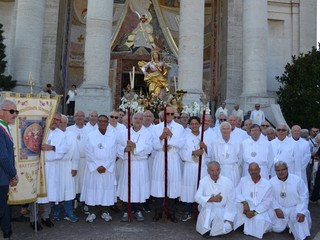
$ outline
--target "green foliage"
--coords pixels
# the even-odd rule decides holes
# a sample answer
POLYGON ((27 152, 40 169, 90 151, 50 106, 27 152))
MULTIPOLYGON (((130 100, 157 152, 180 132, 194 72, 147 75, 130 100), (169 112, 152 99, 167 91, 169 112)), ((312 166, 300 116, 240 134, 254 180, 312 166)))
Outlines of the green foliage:
POLYGON ((299 125, 303 128, 307 128, 319 126, 320 112, 320 52, 314 46, 312 50, 305 54, 301 54, 298 56, 292 56, 292 63, 287 63, 284 73, 276 78, 281 84, 281 86, 277 92, 279 99, 279 103, 285 118, 290 127, 295 124, 299 125))
POLYGON ((4 38, 2 34, 3 34, 3 30, 2 29, 3 25, 1 23, 0 26, 0 91, 1 89, 7 91, 8 91, 15 87, 16 85, 16 81, 14 80, 11 79, 13 78, 9 75, 10 76, 6 76, 3 74, 5 70, 7 63, 8 62, 3 59, 7 56, 5 54, 5 50, 6 46, 3 43, 4 38))

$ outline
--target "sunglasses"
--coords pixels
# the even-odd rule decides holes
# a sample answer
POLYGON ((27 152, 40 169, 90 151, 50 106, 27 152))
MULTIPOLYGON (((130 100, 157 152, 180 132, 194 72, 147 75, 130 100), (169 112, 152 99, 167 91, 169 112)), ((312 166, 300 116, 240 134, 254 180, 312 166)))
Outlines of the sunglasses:
POLYGON ((260 126, 265 127, 269 127, 269 125, 265 125, 263 124, 260 126))
POLYGON ((227 119, 218 119, 221 121, 227 121, 227 119))
POLYGON ((167 116, 171 116, 169 115, 173 116, 175 114, 173 113, 166 113, 167 116))
POLYGON ((114 119, 112 118, 117 119, 118 119, 118 116, 112 116, 111 114, 110 118, 114 119))
POLYGON ((175 117, 173 118, 175 119, 179 119, 181 118, 177 116, 175 117))
POLYGON ((277 129, 277 132, 286 132, 288 130, 284 129, 277 129))
POLYGON ((19 112, 18 110, 10 109, 11 110, 6 109, 2 109, 3 111, 7 111, 11 114, 12 114, 16 113, 18 116, 19 112))

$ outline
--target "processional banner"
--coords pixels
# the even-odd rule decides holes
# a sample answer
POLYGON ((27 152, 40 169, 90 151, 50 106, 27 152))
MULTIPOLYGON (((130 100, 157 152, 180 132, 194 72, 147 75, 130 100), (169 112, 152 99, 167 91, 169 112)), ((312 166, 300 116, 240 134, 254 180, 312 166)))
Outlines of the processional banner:
POLYGON ((10 188, 8 204, 21 204, 35 202, 38 197, 43 197, 47 196, 45 172, 45 155, 43 151, 41 151, 41 144, 45 142, 49 128, 60 99, 60 95, 50 98, 49 94, 43 95, 35 95, 27 94, 23 95, 18 93, 7 93, 1 94, 3 98, 11 100, 15 102, 19 112, 14 125, 10 125, 10 130, 13 138, 15 158, 15 165, 19 181, 18 185, 10 188))

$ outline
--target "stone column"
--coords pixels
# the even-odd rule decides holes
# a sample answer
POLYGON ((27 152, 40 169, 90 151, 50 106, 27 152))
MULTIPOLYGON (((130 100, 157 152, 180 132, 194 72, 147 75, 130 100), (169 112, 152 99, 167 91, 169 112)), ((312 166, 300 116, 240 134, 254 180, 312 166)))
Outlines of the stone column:
POLYGON ((15 35, 14 58, 14 66, 13 79, 17 80, 17 86, 14 91, 21 92, 29 92, 30 88, 28 87, 29 73, 31 72, 35 84, 34 88, 36 92, 42 88, 40 78, 41 60, 43 36, 44 16, 46 1, 30 0, 16 0, 17 7, 16 30, 15 35))
POLYGON ((188 92, 184 97, 184 104, 189 104, 193 101, 200 103, 199 97, 202 92, 203 72, 203 58, 204 36, 204 0, 184 0, 180 2, 180 15, 179 38, 179 55, 178 88, 188 92))
POLYGON ((84 84, 79 88, 76 100, 76 110, 83 110, 86 114, 94 110, 97 110, 99 114, 107 114, 111 110, 112 102, 111 92, 108 85, 109 81, 110 53, 110 48, 112 31, 113 1, 89 0, 88 3, 86 25, 86 36, 84 62, 84 84))
POLYGON ((241 96, 244 110, 253 109, 254 103, 259 103, 262 105, 268 105, 274 101, 273 99, 269 99, 267 95, 267 72, 268 26, 268 13, 267 0, 243 0, 243 91, 241 96))

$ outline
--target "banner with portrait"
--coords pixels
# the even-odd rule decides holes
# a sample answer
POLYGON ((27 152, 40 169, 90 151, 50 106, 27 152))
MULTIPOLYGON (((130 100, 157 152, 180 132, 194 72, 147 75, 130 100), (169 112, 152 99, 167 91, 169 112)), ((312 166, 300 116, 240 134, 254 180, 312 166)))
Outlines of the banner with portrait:
POLYGON ((14 144, 15 160, 15 165, 19 181, 18 185, 10 188, 8 204, 21 204, 35 202, 38 197, 43 197, 47 196, 46 186, 44 153, 41 149, 41 144, 45 141, 53 116, 57 109, 60 98, 60 96, 56 96, 51 98, 48 94, 44 95, 33 95, 27 94, 23 95, 18 93, 4 93, 1 97, 14 101, 19 112, 14 125, 10 125, 10 129, 14 144))

